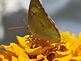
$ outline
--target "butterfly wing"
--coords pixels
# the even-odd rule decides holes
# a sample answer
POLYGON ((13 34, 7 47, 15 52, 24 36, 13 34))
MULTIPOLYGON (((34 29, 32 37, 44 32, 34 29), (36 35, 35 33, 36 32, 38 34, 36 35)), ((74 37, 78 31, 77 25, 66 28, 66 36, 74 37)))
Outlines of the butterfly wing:
POLYGON ((52 22, 54 21, 50 19, 50 18, 46 13, 41 4, 39 0, 31 0, 29 8, 28 17, 28 27, 31 33, 36 36, 40 38, 44 39, 55 42, 59 42, 60 41, 60 37, 58 29, 56 27, 54 22, 52 22))

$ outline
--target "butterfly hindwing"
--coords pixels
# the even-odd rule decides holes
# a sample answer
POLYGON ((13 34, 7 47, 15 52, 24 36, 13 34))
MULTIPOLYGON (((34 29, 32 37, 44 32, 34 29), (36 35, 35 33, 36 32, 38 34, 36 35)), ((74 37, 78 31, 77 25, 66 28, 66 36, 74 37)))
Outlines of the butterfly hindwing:
POLYGON ((46 13, 39 0, 31 0, 29 8, 28 17, 28 26, 30 31, 34 36, 34 34, 38 37, 43 38, 41 39, 46 39, 50 41, 59 42, 60 41, 60 37, 58 29, 56 27, 54 22, 52 22, 54 21, 50 19, 50 18, 46 13))

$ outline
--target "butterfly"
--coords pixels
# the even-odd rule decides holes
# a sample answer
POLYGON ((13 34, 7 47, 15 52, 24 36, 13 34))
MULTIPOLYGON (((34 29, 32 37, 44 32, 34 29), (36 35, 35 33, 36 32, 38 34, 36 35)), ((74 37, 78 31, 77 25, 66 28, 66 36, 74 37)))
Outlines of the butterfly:
POLYGON ((55 25, 54 21, 48 16, 43 7, 39 0, 31 0, 29 7, 28 16, 28 28, 31 34, 41 39, 52 41, 56 43, 59 43, 60 41, 60 35, 59 31, 55 25))

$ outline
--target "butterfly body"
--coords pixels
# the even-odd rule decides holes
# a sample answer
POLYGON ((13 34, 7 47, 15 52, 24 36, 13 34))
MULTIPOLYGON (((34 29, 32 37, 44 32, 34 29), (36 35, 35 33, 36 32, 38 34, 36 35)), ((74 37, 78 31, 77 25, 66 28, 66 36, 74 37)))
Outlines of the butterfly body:
POLYGON ((46 13, 45 11, 42 7, 41 2, 40 4, 39 0, 31 0, 29 8, 28 19, 28 27, 31 33, 37 37, 43 39, 51 41, 56 42, 56 43, 60 41, 60 35, 58 30, 55 25, 54 21, 51 19, 50 18, 46 13))

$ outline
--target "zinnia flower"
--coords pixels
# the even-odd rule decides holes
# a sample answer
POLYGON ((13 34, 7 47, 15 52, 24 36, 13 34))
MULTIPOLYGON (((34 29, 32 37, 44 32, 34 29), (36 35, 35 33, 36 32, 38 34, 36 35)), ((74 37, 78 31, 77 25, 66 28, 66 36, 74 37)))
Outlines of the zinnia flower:
POLYGON ((30 35, 25 35, 24 37, 16 36, 17 39, 19 43, 10 43, 10 45, 0 45, 0 61, 81 61, 81 34, 80 32, 77 38, 73 35, 75 34, 71 34, 68 32, 60 32, 61 38, 61 42, 60 44, 52 43, 51 43, 47 41, 46 44, 42 42, 45 40, 39 40, 36 38, 30 35))

